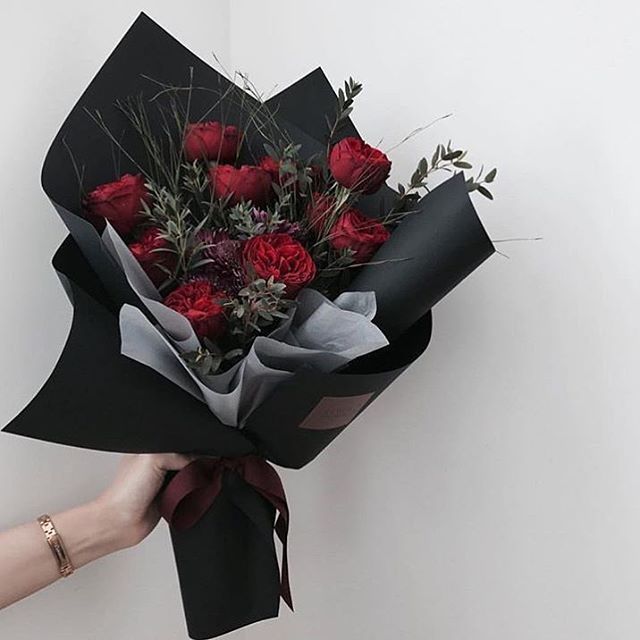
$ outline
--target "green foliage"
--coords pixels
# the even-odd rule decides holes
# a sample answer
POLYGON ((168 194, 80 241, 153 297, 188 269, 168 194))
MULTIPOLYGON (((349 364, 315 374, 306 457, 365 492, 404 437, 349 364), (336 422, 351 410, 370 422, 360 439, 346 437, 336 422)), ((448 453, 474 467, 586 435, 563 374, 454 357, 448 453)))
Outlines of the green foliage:
POLYGON ((256 209, 250 201, 238 203, 228 210, 227 216, 229 229, 233 235, 241 239, 246 239, 267 233, 277 232, 284 221, 278 210, 271 211, 268 209, 256 209), (263 215, 259 216, 255 215, 256 210, 263 215))
MULTIPOLYGON (((399 202, 394 211, 401 209, 409 201, 416 198, 421 190, 429 191, 428 182, 429 178, 436 172, 441 171, 457 174, 461 170, 469 170, 474 167, 466 158, 468 151, 461 149, 454 149, 450 140, 446 145, 438 144, 430 160, 425 157, 421 158, 416 169, 407 185, 398 184, 399 202)), ((483 177, 484 168, 482 167, 477 175, 466 180, 468 192, 477 191, 489 199, 493 199, 492 193, 483 185, 493 182, 497 174, 497 169, 492 169, 483 177)))
POLYGON ((238 292, 238 296, 229 301, 226 305, 229 312, 229 321, 232 335, 236 336, 241 345, 247 345, 258 334, 262 333, 264 329, 272 325, 277 321, 287 317, 286 311, 293 305, 292 301, 284 297, 286 287, 284 283, 276 282, 272 276, 267 280, 260 278, 255 279, 238 292))
POLYGON ((344 82, 344 87, 338 90, 336 113, 333 123, 328 121, 330 131, 328 139, 328 150, 341 126, 345 124, 353 111, 353 107, 356 97, 362 92, 363 86, 351 78, 344 82))
POLYGON ((151 206, 143 201, 143 214, 149 223, 161 231, 161 235, 170 245, 169 251, 176 255, 176 265, 173 273, 159 265, 167 274, 170 281, 174 281, 207 264, 208 260, 199 258, 204 245, 198 240, 198 234, 205 227, 206 219, 194 224, 191 209, 183 203, 181 194, 175 194, 165 187, 161 187, 152 182, 148 182, 146 186, 152 198, 151 206))
POLYGON ((239 360, 244 354, 242 349, 232 349, 225 352, 217 344, 204 337, 205 346, 195 351, 185 353, 181 355, 186 364, 206 383, 208 377, 220 373, 239 360))

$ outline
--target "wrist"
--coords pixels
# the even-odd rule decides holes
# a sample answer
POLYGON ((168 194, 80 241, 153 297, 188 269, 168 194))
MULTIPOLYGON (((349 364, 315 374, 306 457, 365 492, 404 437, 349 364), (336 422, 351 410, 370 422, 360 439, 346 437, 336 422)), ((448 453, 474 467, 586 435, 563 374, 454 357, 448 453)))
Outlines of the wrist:
POLYGON ((103 555, 117 551, 129 546, 128 542, 129 527, 122 515, 108 500, 98 498, 84 505, 87 516, 93 524, 94 531, 96 536, 97 545, 104 552, 103 555))
POLYGON ((53 516, 53 520, 59 533, 62 538, 72 562, 76 568, 80 567, 101 557, 119 550, 126 546, 124 530, 110 512, 107 505, 102 504, 98 499, 59 514, 53 516))

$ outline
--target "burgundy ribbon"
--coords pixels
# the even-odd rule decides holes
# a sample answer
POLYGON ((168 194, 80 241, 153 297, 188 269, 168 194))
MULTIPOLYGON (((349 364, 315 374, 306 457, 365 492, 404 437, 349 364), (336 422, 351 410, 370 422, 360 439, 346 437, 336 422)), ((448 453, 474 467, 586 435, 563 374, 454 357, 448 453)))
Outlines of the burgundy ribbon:
POLYGON ((288 568, 287 542, 289 522, 289 512, 283 485, 277 471, 261 457, 251 455, 235 458, 204 458, 195 460, 181 470, 172 478, 159 498, 160 513, 176 530, 185 530, 196 524, 212 505, 222 490, 222 483, 225 470, 229 470, 239 474, 242 478, 274 507, 278 514, 274 529, 283 546, 280 591, 280 595, 287 605, 293 610, 288 568))

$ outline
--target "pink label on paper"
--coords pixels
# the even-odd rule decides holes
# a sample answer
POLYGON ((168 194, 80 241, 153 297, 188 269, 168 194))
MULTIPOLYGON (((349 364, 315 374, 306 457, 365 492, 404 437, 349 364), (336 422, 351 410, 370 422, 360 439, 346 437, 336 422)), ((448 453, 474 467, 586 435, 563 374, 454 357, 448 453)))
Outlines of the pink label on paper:
POLYGON ((350 423, 364 407, 372 397, 374 393, 363 394, 363 395, 344 397, 324 397, 320 401, 311 411, 298 427, 305 429, 318 430, 325 430, 343 427, 350 423))

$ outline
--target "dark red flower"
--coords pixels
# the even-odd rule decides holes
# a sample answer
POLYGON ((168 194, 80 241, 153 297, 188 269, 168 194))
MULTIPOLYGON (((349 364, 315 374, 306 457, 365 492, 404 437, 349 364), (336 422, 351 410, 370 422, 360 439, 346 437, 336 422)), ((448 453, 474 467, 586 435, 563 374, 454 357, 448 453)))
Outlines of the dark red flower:
POLYGON ((332 147, 329 157, 329 167, 332 175, 339 184, 352 190, 368 194, 376 192, 382 185, 390 174, 391 163, 387 156, 380 150, 370 146, 358 138, 354 137, 347 137, 337 143, 332 147))
POLYGON ((240 263, 240 241, 232 239, 228 233, 222 229, 209 230, 205 229, 198 233, 197 239, 203 246, 202 253, 204 257, 211 260, 215 263, 223 266, 240 263))
POLYGON ((214 231, 210 230, 202 230, 198 235, 198 239, 204 246, 202 253, 203 257, 211 261, 203 267, 203 275, 213 282, 214 288, 225 291, 234 296, 245 284, 245 278, 242 266, 241 244, 239 240, 232 239, 226 231, 219 229, 214 231))
POLYGON ((278 183, 280 182, 280 164, 277 160, 270 156, 265 156, 260 160, 259 167, 268 172, 271 177, 272 181, 278 183))
POLYGON ((336 204, 335 198, 329 195, 313 192, 309 203, 306 208, 306 215, 312 229, 319 234, 327 224, 328 218, 336 204))
POLYGON ((275 159, 271 156, 264 156, 260 161, 258 166, 269 173, 274 183, 291 188, 297 188, 298 168, 292 161, 282 162, 275 159))
POLYGON ((249 273, 255 273, 258 277, 266 279, 273 277, 275 281, 286 284, 286 297, 294 297, 298 291, 311 282, 316 274, 316 268, 312 258, 303 245, 286 234, 264 234, 250 239, 244 244, 243 254, 249 273))
POLYGON ((170 293, 164 300, 164 304, 176 311, 188 319, 197 335, 201 338, 205 337, 214 340, 222 335, 226 328, 227 322, 222 303, 227 297, 225 293, 215 290, 211 282, 204 279, 198 279, 183 284, 170 293))
POLYGON ((209 175, 212 189, 215 196, 221 199, 229 198, 229 204, 234 205, 242 201, 251 201, 258 206, 264 204, 270 199, 272 180, 270 174, 260 167, 245 165, 239 168, 224 164, 219 164, 210 168, 209 175))
POLYGON ((330 232, 330 243, 336 250, 350 249, 355 252, 354 257, 356 262, 360 263, 368 261, 380 246, 386 242, 390 236, 389 232, 379 221, 365 216, 355 208, 351 208, 340 215, 330 232))
POLYGON ((131 252, 142 267, 145 272, 156 286, 159 285, 167 279, 167 274, 161 267, 171 270, 175 269, 176 257, 175 253, 165 250, 171 247, 170 243, 161 235, 161 230, 154 227, 147 227, 142 233, 136 241, 132 242, 128 245, 131 252))
POLYGON ((184 155, 187 161, 192 162, 197 159, 214 160, 220 162, 232 162, 236 158, 241 138, 241 134, 237 127, 229 125, 225 127, 222 123, 215 121, 192 123, 187 125, 184 141, 184 155))
POLYGON ((149 202, 150 198, 142 175, 125 174, 119 180, 101 185, 89 193, 84 199, 83 206, 86 215, 96 224, 103 220, 108 220, 117 232, 123 236, 131 233, 140 220, 140 213, 142 209, 142 202, 149 202))

